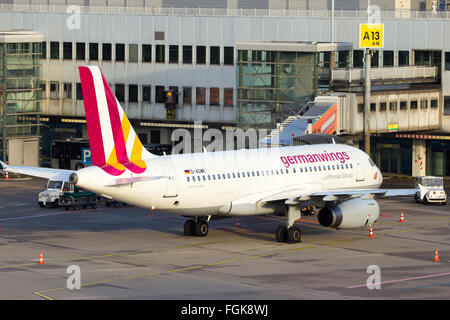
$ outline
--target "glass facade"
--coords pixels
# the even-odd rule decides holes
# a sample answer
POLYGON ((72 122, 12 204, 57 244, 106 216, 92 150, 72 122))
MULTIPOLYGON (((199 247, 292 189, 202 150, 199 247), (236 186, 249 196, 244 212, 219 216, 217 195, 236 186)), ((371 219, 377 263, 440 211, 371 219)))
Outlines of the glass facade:
POLYGON ((39 115, 41 111, 41 66, 42 42, 23 43, 0 43, 0 155, 2 159, 7 160, 7 141, 11 138, 18 137, 39 136, 39 115))
POLYGON ((268 129, 275 128, 277 123, 284 121, 288 116, 296 114, 308 101, 312 100, 318 89, 318 83, 320 70, 319 53, 301 52, 264 51, 257 50, 238 50, 237 81, 238 91, 237 100, 237 126, 243 129, 251 128, 258 129, 264 128, 268 129))

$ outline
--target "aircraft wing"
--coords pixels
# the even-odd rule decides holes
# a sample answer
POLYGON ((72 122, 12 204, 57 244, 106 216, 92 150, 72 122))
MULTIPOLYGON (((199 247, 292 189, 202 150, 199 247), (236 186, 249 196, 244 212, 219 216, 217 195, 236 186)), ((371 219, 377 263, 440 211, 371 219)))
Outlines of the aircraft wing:
POLYGON ((0 163, 3 167, 3 170, 9 172, 22 174, 36 177, 54 180, 59 180, 69 182, 69 177, 71 173, 76 172, 73 170, 69 170, 49 168, 32 167, 24 166, 9 166, 3 162, 0 161, 0 163))
POLYGON ((316 206, 321 207, 327 204, 336 204, 353 198, 372 199, 384 197, 412 196, 416 193, 416 189, 343 189, 341 190, 332 190, 316 192, 308 192, 305 190, 290 190, 266 196, 258 200, 257 203, 262 203, 278 201, 285 201, 286 204, 303 204, 310 203, 316 206))

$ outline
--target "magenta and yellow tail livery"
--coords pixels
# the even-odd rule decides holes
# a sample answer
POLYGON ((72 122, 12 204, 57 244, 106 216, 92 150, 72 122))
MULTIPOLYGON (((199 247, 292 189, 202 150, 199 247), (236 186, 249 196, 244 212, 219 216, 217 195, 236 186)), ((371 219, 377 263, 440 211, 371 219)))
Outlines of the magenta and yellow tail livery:
POLYGON ((106 172, 115 176, 121 175, 127 169, 136 174, 143 173, 146 169, 146 164, 142 159, 155 157, 145 149, 139 139, 115 96, 104 77, 99 67, 95 66, 79 67, 80 76, 84 103, 93 164, 100 167, 106 172))

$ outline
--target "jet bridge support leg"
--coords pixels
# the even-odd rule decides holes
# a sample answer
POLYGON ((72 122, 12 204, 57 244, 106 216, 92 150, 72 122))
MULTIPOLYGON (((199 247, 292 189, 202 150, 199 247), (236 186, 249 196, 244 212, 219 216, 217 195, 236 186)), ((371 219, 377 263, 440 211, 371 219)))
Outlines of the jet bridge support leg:
POLYGON ((287 226, 279 226, 276 230, 275 234, 277 242, 284 242, 297 243, 301 241, 301 232, 298 227, 294 225, 295 221, 301 218, 301 210, 299 206, 288 205, 287 220, 287 226))

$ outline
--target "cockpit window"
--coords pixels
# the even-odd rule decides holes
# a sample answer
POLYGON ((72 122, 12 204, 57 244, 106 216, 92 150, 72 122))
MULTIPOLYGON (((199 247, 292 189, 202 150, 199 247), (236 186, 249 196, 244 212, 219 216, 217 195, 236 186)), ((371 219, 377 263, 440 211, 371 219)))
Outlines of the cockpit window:
POLYGON ((369 164, 370 162, 371 166, 375 166, 375 163, 371 160, 373 159, 369 158, 369 164))

